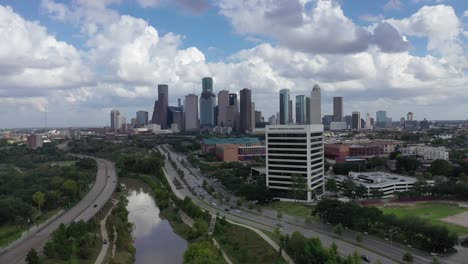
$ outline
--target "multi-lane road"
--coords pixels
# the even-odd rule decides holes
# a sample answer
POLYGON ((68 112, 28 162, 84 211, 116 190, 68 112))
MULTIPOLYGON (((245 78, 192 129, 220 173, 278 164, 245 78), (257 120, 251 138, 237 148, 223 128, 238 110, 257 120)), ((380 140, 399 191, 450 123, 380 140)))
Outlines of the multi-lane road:
MULTIPOLYGON (((4 251, 0 256, 0 263, 10 264, 23 263, 25 262, 25 258, 29 251, 33 248, 39 252, 49 239, 51 234, 62 224, 68 224, 74 221, 78 221, 82 220, 87 221, 94 217, 111 197, 117 185, 117 176, 115 166, 115 164, 109 161, 90 157, 97 161, 98 168, 95 182, 85 197, 74 206, 56 219, 52 221, 48 224, 35 232, 31 233, 24 239, 23 239, 18 243, 4 251)), ((86 157, 88 156, 76 155, 79 157, 86 157)))
MULTIPOLYGON (((383 263, 394 263, 401 262, 403 254, 407 251, 412 251, 414 258, 414 263, 422 264, 431 263, 432 257, 428 254, 421 252, 387 241, 382 240, 372 236, 365 236, 363 243, 355 243, 355 233, 349 229, 345 231, 343 236, 339 240, 333 232, 333 228, 327 225, 318 223, 312 224, 305 224, 303 219, 288 215, 284 215, 281 221, 281 229, 283 233, 288 234, 298 231, 307 237, 319 237, 325 246, 329 246, 333 243, 337 244, 340 252, 343 255, 351 254, 356 250, 361 254, 366 255, 374 264, 378 259, 383 263)), ((204 177, 204 175, 194 168, 186 161, 186 157, 173 151, 169 145, 164 145, 165 150, 168 150, 173 161, 184 171, 187 184, 193 189, 196 195, 194 195, 186 188, 177 190, 181 196, 188 196, 192 198, 196 204, 213 213, 217 213, 231 220, 245 224, 262 230, 271 231, 275 229, 279 222, 274 211, 264 208, 262 212, 253 212, 245 209, 241 210, 233 210, 228 204, 218 201, 205 192, 201 186, 203 179, 214 186, 216 191, 223 188, 220 184, 204 177), (185 160, 185 165, 189 167, 188 169, 182 166, 180 161, 185 160), (197 194, 202 193, 202 198, 197 194)), ((167 161, 165 167, 169 179, 180 178, 167 161)), ((441 263, 460 263, 443 259, 441 263)), ((231 197, 231 202, 237 198, 231 197)))

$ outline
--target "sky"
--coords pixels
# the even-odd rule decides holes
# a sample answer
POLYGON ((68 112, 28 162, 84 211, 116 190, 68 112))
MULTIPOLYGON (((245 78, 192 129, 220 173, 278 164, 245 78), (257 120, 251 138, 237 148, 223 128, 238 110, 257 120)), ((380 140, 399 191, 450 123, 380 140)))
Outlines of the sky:
POLYGON ((214 77, 214 91, 226 90, 237 93, 244 87, 251 88, 256 110, 262 111, 265 119, 279 111, 279 90, 289 88, 292 95, 309 94, 315 83, 322 87, 322 114, 332 114, 332 96, 343 96, 345 115, 355 111, 374 116, 377 110, 385 110, 396 121, 410 111, 415 114, 415 119, 443 120, 468 119, 468 2, 464 0, 69 0, 0 0, 0 128, 44 127, 46 111, 48 127, 91 126, 109 126, 111 109, 117 109, 130 120, 138 110, 152 111, 157 95, 157 84, 169 84, 169 104, 176 105, 178 99, 190 93, 201 94, 201 79, 206 76, 214 77))

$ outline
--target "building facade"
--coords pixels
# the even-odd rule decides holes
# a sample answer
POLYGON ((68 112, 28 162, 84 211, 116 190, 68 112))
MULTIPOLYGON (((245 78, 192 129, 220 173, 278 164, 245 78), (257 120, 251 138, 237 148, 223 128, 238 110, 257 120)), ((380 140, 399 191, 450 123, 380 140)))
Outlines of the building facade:
POLYGON ((304 95, 300 95, 296 96, 296 107, 295 105, 296 113, 296 123, 299 124, 306 124, 306 96, 304 95))
POLYGON ((227 118, 227 108, 229 105, 229 91, 225 90, 223 90, 218 93, 218 110, 217 121, 217 125, 222 127, 225 126, 227 118))
POLYGON ((282 124, 287 124, 289 121, 289 108, 290 94, 290 90, 288 89, 282 89, 281 91, 280 89, 279 106, 279 111, 280 109, 279 116, 279 123, 282 124))
POLYGON ((311 191, 322 190, 324 178, 323 125, 278 125, 276 126, 267 126, 265 135, 266 139, 266 184, 275 197, 285 200, 295 200, 310 201, 313 199, 311 191), (294 185, 299 176, 303 178, 300 180, 305 182, 305 186, 304 190, 294 190, 294 185))
POLYGON ((42 136, 38 134, 31 134, 27 136, 27 144, 28 148, 35 149, 39 148, 43 146, 43 143, 42 136))
POLYGON ((341 122, 343 118, 343 97, 333 97, 333 121, 336 122, 341 122))
POLYGON ((322 119, 321 110, 321 88, 316 84, 315 84, 311 92, 310 101, 310 123, 313 124, 321 124, 321 117, 322 119))
POLYGON ((352 127, 350 127, 354 130, 358 130, 361 129, 361 121, 360 112, 352 112, 352 127))
POLYGON ((146 125, 148 125, 149 120, 149 116, 147 111, 140 111, 136 112, 136 126, 138 127, 142 127, 146 125))
POLYGON ((202 79, 202 93, 200 97, 200 127, 213 127, 215 124, 215 116, 214 112, 216 104, 216 98, 213 92, 213 79, 210 77, 206 77, 202 79))
POLYGON ((198 96, 194 94, 188 94, 190 95, 186 95, 183 109, 184 111, 184 130, 187 131, 195 131, 199 130, 198 108, 198 96))
POLYGON ((111 128, 112 130, 116 130, 120 129, 120 123, 121 119, 120 117, 120 113, 119 111, 114 109, 115 110, 111 110, 110 119, 111 128))
POLYGON ((404 148, 399 148, 398 150, 405 156, 415 156, 420 158, 424 160, 425 161, 431 162, 438 159, 444 160, 448 160, 449 158, 449 153, 445 147, 436 147, 421 145, 414 145, 412 146, 408 146, 404 148))
POLYGON ((158 99, 155 103, 152 119, 152 123, 155 124, 159 124, 161 127, 161 129, 167 129, 168 127, 167 117, 168 113, 168 85, 163 84, 159 84, 158 87, 158 99))
POLYGON ((251 94, 251 90, 246 88, 245 88, 240 91, 240 131, 237 132, 245 133, 248 130, 252 130, 252 107, 251 94))

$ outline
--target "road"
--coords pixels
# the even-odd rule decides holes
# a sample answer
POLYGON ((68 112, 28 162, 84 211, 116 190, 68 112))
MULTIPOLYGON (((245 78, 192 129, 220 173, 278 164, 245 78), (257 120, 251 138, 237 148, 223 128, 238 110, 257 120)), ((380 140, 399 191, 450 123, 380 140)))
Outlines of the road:
MULTIPOLYGON (((0 263, 16 264, 17 263, 24 263, 27 253, 33 248, 39 252, 48 240, 51 234, 62 224, 68 224, 74 221, 82 220, 87 221, 94 217, 96 214, 110 198, 117 185, 117 176, 115 168, 115 164, 109 161, 90 157, 97 161, 98 168, 95 181, 89 192, 85 196, 85 197, 69 210, 59 217, 41 229, 34 233, 31 233, 29 238, 9 249, 0 255, 0 263)), ((81 157, 87 157, 82 155, 75 155, 81 157)))
MULTIPOLYGON (((337 239, 332 227, 328 225, 316 223, 311 225, 305 224, 303 219, 296 217, 284 214, 282 220, 276 219, 276 212, 266 209, 264 209, 261 213, 250 211, 245 208, 241 208, 241 210, 234 210, 230 207, 236 203, 231 202, 236 198, 230 196, 230 204, 225 204, 221 201, 218 201, 205 192, 201 186, 204 179, 210 184, 213 184, 216 191, 222 187, 222 185, 204 177, 199 171, 191 167, 184 156, 174 152, 170 146, 164 145, 165 150, 168 150, 173 161, 184 171, 187 184, 191 187, 195 195, 186 188, 177 190, 183 197, 187 196, 191 197, 196 204, 205 209, 213 213, 217 213, 231 220, 255 227, 256 228, 272 232, 280 222, 282 233, 289 234, 298 231, 307 237, 316 237, 320 238, 323 244, 329 247, 333 242, 338 246, 340 254, 345 255, 351 254, 356 250, 361 254, 366 255, 374 264, 378 259, 383 263, 393 263, 400 262, 404 253, 409 250, 414 256, 414 263, 421 264, 431 263, 432 258, 429 254, 422 252, 368 235, 365 235, 363 243, 357 244, 355 241, 355 232, 350 230, 346 230, 341 238, 337 239), (189 167, 190 171, 180 164, 180 160, 184 160, 187 167, 189 167)), ((165 166, 165 170, 170 178, 177 178, 182 182, 168 161, 165 166)), ((442 263, 457 263, 443 259, 442 263)), ((167 154, 163 149, 161 152, 167 154)))

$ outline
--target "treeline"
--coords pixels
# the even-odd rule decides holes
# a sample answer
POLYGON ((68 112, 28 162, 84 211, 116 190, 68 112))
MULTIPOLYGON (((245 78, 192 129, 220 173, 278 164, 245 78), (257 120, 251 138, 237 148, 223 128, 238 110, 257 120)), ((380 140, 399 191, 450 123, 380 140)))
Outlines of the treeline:
POLYGON ((52 239, 48 241, 44 247, 44 254, 47 259, 55 259, 64 261, 68 261, 73 258, 75 259, 88 260, 97 253, 100 248, 99 246, 100 242, 95 235, 97 231, 96 224, 92 221, 86 223, 83 221, 78 222, 73 222, 67 226, 61 224, 57 230, 52 233, 52 239))
POLYGON ((286 252, 294 258, 295 263, 300 264, 308 264, 312 263, 317 264, 361 264, 361 257, 356 251, 351 255, 344 257, 340 256, 338 252, 338 248, 335 243, 328 249, 323 246, 319 238, 307 238, 297 231, 290 236, 288 235, 281 237, 281 243, 284 243, 286 252))
POLYGON ((463 201, 468 200, 468 181, 459 179, 451 179, 448 181, 436 184, 434 186, 430 186, 424 181, 420 181, 416 183, 413 189, 407 191, 401 192, 397 192, 396 194, 398 198, 430 197, 437 199, 448 199, 461 200, 463 201))
POLYGON ((133 263, 136 251, 135 247, 133 245, 133 240, 132 236, 133 224, 128 221, 128 216, 129 212, 126 208, 128 201, 124 195, 120 195, 117 205, 114 208, 106 222, 106 226, 110 241, 114 241, 114 227, 117 234, 116 242, 115 240, 116 247, 119 252, 129 252, 129 259, 112 259, 109 263, 133 263))
POLYGON ((66 155, 63 151, 59 150, 54 146, 50 144, 44 144, 43 148, 34 149, 30 149, 23 145, 21 146, 16 146, 6 147, 0 148, 0 164, 10 164, 26 169, 30 169, 35 168, 37 164, 55 161, 59 161, 70 160, 75 159, 71 157, 66 155))
POLYGON ((340 224, 351 229, 365 232, 369 232, 381 237, 389 236, 389 233, 394 233, 393 240, 402 243, 411 244, 413 247, 430 252, 444 252, 451 249, 458 243, 458 239, 456 235, 451 233, 444 227, 430 224, 428 221, 415 217, 398 218, 392 214, 386 214, 374 207, 362 207, 353 203, 346 203, 335 200, 323 200, 318 203, 312 214, 319 216, 321 219, 334 225, 340 224))
POLYGON ((81 199, 87 193, 89 184, 95 179, 96 164, 94 160, 90 159, 83 159, 70 166, 53 166, 48 164, 38 165, 32 169, 21 169, 13 165, 7 165, 6 170, 0 170, 0 225, 9 223, 19 225, 28 224, 28 218, 32 222, 39 214, 61 207, 66 207, 81 199))

